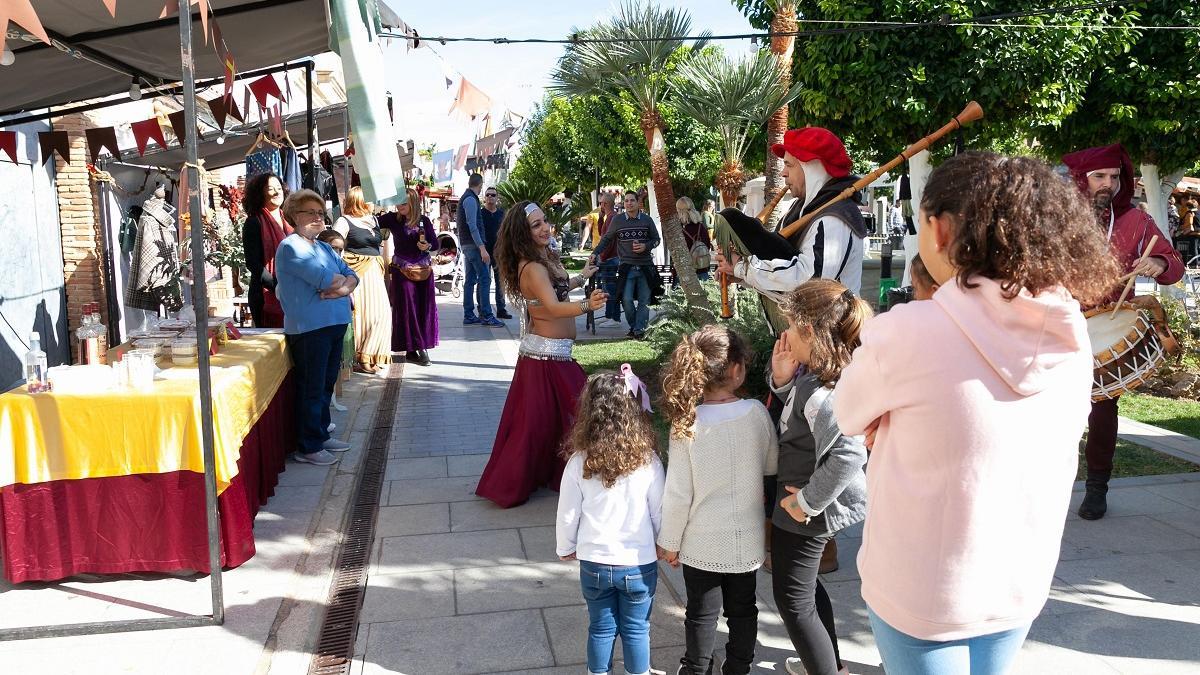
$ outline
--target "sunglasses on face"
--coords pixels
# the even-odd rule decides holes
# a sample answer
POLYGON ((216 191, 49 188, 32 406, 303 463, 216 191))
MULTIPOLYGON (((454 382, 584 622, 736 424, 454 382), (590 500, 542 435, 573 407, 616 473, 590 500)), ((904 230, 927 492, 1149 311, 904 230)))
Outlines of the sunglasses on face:
POLYGON ((494 198, 498 196, 496 193, 487 193, 486 192, 485 197, 490 198, 494 198))

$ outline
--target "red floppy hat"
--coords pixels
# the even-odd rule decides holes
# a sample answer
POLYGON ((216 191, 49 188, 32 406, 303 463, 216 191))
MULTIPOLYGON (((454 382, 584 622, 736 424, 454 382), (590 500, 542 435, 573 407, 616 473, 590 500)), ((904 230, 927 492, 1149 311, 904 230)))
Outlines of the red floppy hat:
POLYGON ((841 178, 850 174, 852 167, 851 161, 841 140, 829 130, 818 127, 804 127, 806 128, 788 130, 785 134, 783 143, 773 145, 771 149, 776 156, 782 158, 785 152, 792 155, 801 161, 820 160, 827 173, 834 178, 841 178))

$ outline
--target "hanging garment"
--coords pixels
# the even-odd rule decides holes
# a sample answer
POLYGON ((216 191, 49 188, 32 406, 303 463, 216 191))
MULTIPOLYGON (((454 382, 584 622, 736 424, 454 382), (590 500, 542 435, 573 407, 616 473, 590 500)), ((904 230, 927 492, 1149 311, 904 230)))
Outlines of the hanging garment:
POLYGON ((255 151, 246 156, 245 163, 247 181, 258 175, 265 173, 272 173, 278 176, 282 174, 282 161, 279 149, 275 148, 263 148, 255 151))
POLYGON ((126 306, 156 312, 161 304, 169 311, 176 311, 182 307, 179 281, 180 265, 174 208, 163 199, 151 198, 143 204, 131 265, 132 277, 126 289, 126 306))
POLYGON ((280 177, 285 187, 289 193, 297 191, 301 188, 302 178, 297 150, 289 146, 285 146, 280 151, 281 170, 280 177))

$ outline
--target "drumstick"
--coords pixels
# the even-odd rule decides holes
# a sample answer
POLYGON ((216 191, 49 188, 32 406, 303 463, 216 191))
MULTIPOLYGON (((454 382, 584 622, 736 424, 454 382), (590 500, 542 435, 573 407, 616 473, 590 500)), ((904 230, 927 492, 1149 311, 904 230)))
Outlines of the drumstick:
POLYGON ((1159 238, 1158 235, 1153 235, 1142 256, 1135 262, 1134 266, 1135 272, 1129 278, 1118 301, 1109 317, 1110 320, 1114 319, 1121 306, 1134 285, 1137 276, 1136 271, 1141 265, 1150 255, 1159 238))

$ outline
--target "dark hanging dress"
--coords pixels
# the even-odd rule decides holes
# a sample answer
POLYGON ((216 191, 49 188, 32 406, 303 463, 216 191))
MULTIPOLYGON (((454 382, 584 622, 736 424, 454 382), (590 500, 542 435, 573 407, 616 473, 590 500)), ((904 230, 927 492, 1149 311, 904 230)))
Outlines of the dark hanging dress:
POLYGON ((405 217, 390 213, 380 217, 381 226, 391 230, 394 248, 391 279, 392 317, 392 330, 391 347, 393 352, 403 352, 432 349, 439 343, 439 326, 434 279, 432 273, 426 280, 418 282, 411 281, 400 272, 400 268, 410 265, 431 265, 431 252, 437 245, 437 237, 431 221, 423 215, 417 227, 408 227, 405 217), (417 247, 422 233, 430 247, 430 251, 422 251, 417 247))

